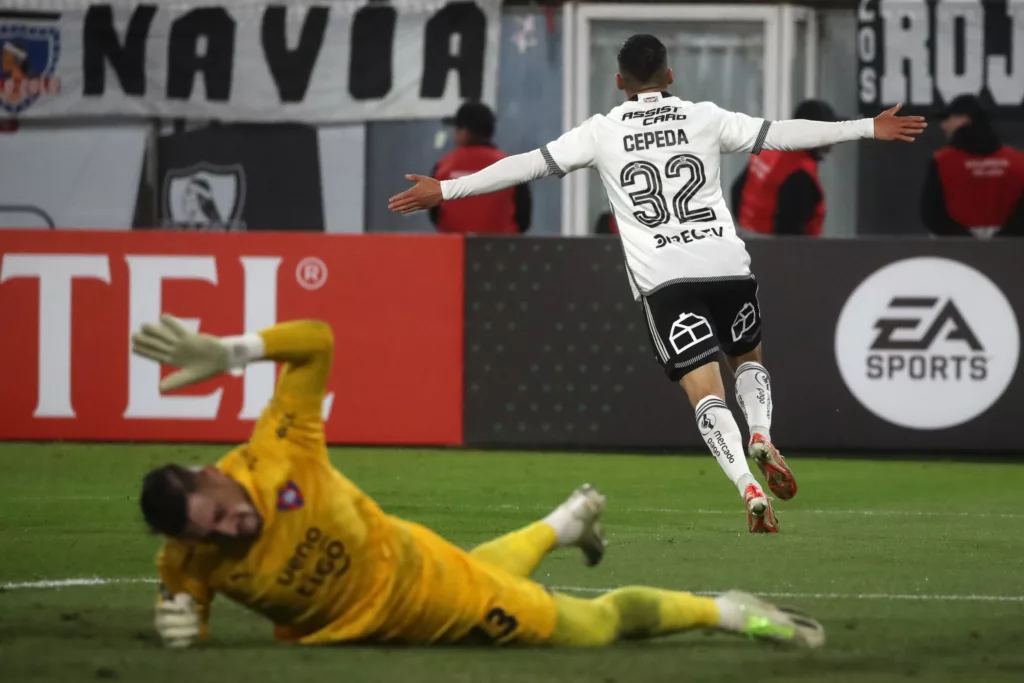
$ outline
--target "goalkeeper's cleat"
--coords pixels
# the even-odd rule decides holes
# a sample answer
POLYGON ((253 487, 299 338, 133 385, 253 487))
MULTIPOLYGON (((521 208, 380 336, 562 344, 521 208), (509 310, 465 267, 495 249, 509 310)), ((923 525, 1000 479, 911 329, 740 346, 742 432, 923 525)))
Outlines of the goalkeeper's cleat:
POLYGON ((808 648, 819 648, 825 643, 825 631, 820 623, 806 614, 790 608, 776 606, 753 595, 734 590, 725 593, 718 597, 719 601, 738 611, 742 625, 736 632, 751 638, 808 648))
POLYGON ((751 485, 746 488, 744 498, 748 516, 748 528, 751 533, 778 533, 777 522, 768 497, 757 486, 751 485))
POLYGON ((606 498, 590 484, 585 484, 573 492, 571 496, 561 505, 556 513, 564 512, 566 522, 560 535, 561 545, 579 547, 583 553, 585 564, 589 566, 595 566, 602 560, 607 544, 599 519, 606 506, 606 498))
POLYGON ((790 500, 797 494, 797 484, 793 475, 782 456, 772 443, 759 434, 753 434, 748 450, 748 455, 758 466, 771 492, 781 500, 790 500))

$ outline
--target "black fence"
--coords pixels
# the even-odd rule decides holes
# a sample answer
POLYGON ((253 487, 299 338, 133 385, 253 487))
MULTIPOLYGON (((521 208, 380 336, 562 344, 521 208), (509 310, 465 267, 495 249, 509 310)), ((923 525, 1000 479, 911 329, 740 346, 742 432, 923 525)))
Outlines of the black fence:
MULTIPOLYGON (((773 379, 773 435, 788 449, 873 450, 948 452, 1017 451, 1024 389, 1018 380, 1019 316, 1024 307, 1024 244, 1009 242, 906 240, 813 241, 796 238, 750 243, 764 321, 765 362, 773 379)), ((664 376, 654 359, 639 306, 631 297, 617 237, 582 239, 471 238, 466 247, 465 375, 465 443, 470 446, 617 448, 694 448, 701 444, 685 394, 664 376)))

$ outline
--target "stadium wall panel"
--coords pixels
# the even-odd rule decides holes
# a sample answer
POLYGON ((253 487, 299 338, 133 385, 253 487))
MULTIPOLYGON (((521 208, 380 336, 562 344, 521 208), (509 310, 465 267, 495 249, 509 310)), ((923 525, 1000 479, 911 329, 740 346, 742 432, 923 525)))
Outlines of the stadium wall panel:
POLYGON ((0 231, 0 315, 4 328, 2 352, 7 362, 0 394, 0 439, 242 442, 274 390, 275 372, 270 363, 253 364, 241 378, 225 376, 168 396, 158 392, 160 370, 150 362, 130 356, 130 331, 168 311, 209 334, 228 335, 257 330, 288 319, 317 318, 332 324, 337 349, 324 407, 327 439, 330 443, 459 445, 462 438, 463 239, 455 236, 329 235, 310 233, 205 233, 174 231, 92 232, 58 231, 0 231))
MULTIPOLYGON (((814 241, 797 238, 755 241, 749 245, 764 319, 764 350, 774 398, 773 433, 785 447, 802 449, 964 452, 1019 451, 1019 416, 1024 397, 1019 368, 1019 319, 1024 307, 1024 243, 895 239, 814 241)), ((562 239, 467 238, 465 332, 465 444, 474 446, 675 449, 698 447, 702 443, 683 391, 667 380, 654 359, 639 306, 631 297, 618 238, 562 239)), ((733 404, 731 381, 726 379, 726 393, 733 404)))

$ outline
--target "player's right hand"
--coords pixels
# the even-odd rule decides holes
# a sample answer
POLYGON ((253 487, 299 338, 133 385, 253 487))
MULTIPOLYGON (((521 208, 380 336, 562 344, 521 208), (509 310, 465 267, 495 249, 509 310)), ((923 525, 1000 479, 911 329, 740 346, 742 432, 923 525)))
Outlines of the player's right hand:
POLYGON ((897 140, 907 142, 913 142, 915 137, 923 132, 928 126, 923 116, 910 116, 896 117, 897 112, 902 108, 902 103, 897 105, 883 112, 874 119, 874 138, 881 140, 897 140))
POLYGON ((173 648, 182 648, 189 647, 197 641, 201 633, 200 617, 193 600, 187 593, 178 593, 169 599, 161 597, 156 607, 155 626, 165 646, 173 648))
POLYGON ((433 178, 411 174, 405 176, 408 181, 415 183, 414 186, 390 198, 389 203, 389 210, 396 213, 407 214, 436 207, 443 201, 443 197, 440 182, 433 178))
POLYGON ((144 324, 132 337, 132 351, 138 355, 180 369, 161 380, 160 391, 172 391, 204 380, 226 372, 229 367, 229 351, 219 339, 210 335, 194 333, 188 330, 180 320, 168 314, 161 314, 159 324, 144 324))

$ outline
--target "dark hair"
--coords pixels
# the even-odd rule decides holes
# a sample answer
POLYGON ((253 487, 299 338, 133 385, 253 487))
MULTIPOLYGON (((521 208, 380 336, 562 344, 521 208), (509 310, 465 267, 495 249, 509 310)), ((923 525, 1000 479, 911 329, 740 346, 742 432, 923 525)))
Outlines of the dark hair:
POLYGON ((624 78, 632 81, 632 85, 648 85, 659 79, 667 67, 667 51, 664 45, 657 37, 647 34, 636 34, 627 39, 620 49, 618 55, 618 62, 620 73, 624 78))
POLYGON ((183 532, 188 522, 187 497, 197 489, 197 474, 179 465, 170 464, 151 471, 144 477, 140 499, 140 504, 145 521, 154 532, 175 537, 183 532))

